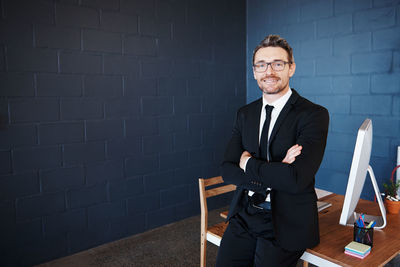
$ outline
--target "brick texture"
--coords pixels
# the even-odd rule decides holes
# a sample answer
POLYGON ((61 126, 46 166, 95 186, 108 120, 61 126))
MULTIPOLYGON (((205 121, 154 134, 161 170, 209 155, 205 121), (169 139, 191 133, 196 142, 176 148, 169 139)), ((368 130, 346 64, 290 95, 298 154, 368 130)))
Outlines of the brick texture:
POLYGON ((93 51, 100 51, 114 53, 121 53, 121 36, 117 33, 113 33, 95 30, 83 30, 83 46, 84 50, 93 51))
POLYGON ((113 12, 103 12, 102 14, 102 18, 100 27, 105 30, 109 31, 126 33, 133 34, 137 33, 138 31, 138 17, 131 15, 124 15, 119 13, 113 12))
POLYGON ((81 49, 81 34, 79 29, 75 28, 71 28, 65 27, 65 28, 43 24, 39 24, 35 29, 36 45, 39 47, 57 48, 70 49, 81 49))
POLYGON ((60 54, 60 69, 62 73, 90 74, 94 74, 101 73, 103 67, 102 56, 97 54, 82 54, 76 53, 64 52, 60 54))
POLYGON ((32 74, 26 73, 0 73, 0 85, 2 89, 0 95, 4 97, 9 96, 7 97, 26 96, 34 96, 35 93, 34 88, 34 78, 32 74))
POLYGON ((38 217, 45 215, 48 215, 53 213, 60 212, 65 210, 65 200, 64 193, 60 192, 56 193, 46 194, 42 195, 29 197, 19 199, 17 203, 16 209, 17 213, 17 219, 21 220, 38 217))
POLYGON ((41 169, 45 169, 59 167, 61 166, 61 152, 59 147, 55 146, 35 146, 33 147, 22 147, 14 150, 13 157, 13 167, 16 172, 24 170, 30 170, 34 169, 36 170, 41 169))
POLYGON ((41 182, 43 191, 48 192, 57 191, 75 187, 84 186, 84 169, 81 167, 73 167, 71 168, 59 168, 41 172, 41 182))
POLYGON ((37 90, 39 96, 82 96, 82 81, 80 75, 68 75, 46 74, 41 74, 37 76, 37 90))
POLYGON ((18 47, 9 47, 7 52, 8 68, 11 71, 32 71, 53 72, 57 72, 57 54, 55 50, 44 49, 40 48, 30 48, 30 49, 18 47))
POLYGON ((96 96, 104 96, 109 97, 122 96, 122 81, 121 77, 115 76, 99 76, 87 76, 85 80, 85 96, 93 97, 96 96))
POLYGON ((317 36, 320 37, 329 37, 339 35, 348 34, 352 32, 352 16, 347 14, 345 15, 339 16, 323 20, 318 20, 317 23, 317 36), (332 25, 336 25, 333 28, 332 25))
POLYGON ((95 98, 65 98, 61 100, 61 120, 74 120, 95 119, 104 118, 104 110, 103 105, 104 107, 103 101, 95 98))
POLYGON ((32 98, 25 100, 10 100, 10 113, 11 121, 16 123, 21 122, 58 121, 59 117, 59 101, 55 99, 51 99, 47 98, 39 99, 32 98))
POLYGON ((125 52, 128 54, 139 55, 147 55, 151 56, 156 54, 156 42, 155 38, 147 37, 139 37, 133 36, 127 38, 124 43, 125 52))
POLYGON ((97 10, 91 8, 81 7, 69 5, 65 5, 59 4, 61 5, 56 5, 56 14, 57 12, 56 22, 62 25, 66 25, 71 26, 89 28, 94 28, 99 26, 99 15, 97 10))
POLYGON ((11 175, 3 176, 0 182, 2 190, 1 189, 0 199, 4 201, 5 200, 10 200, 21 197, 35 194, 39 193, 40 188, 39 187, 39 182, 38 175, 32 171, 27 173, 18 175, 11 175), (22 187, 20 185, 22 182, 26 185, 22 187))
POLYGON ((63 236, 73 231, 77 231, 86 229, 87 221, 87 217, 85 209, 75 209, 77 210, 72 210, 47 216, 44 217, 44 234, 46 237, 63 236))
MULTIPOLYGON (((185 218, 199 213, 198 203, 197 178, 219 175, 218 167, 222 158, 236 109, 245 103, 245 46, 246 4, 242 1, 204 1, 200 4, 195 1, 89 0, 38 1, 2 0, 0 6, 0 178, 1 243, 0 248, 6 256, 1 261, 7 266, 32 266, 185 218)), ((299 32, 297 40, 311 40, 318 32, 311 11, 298 7, 288 21, 298 22, 306 28, 291 27, 287 31, 299 32)), ((319 34, 327 40, 320 44, 321 56, 332 57, 333 38, 347 31, 347 19, 337 31, 323 33, 333 9, 334 5, 322 15, 327 22, 319 27, 319 34), (330 43, 330 50, 324 51, 324 43, 330 43)), ((348 69, 346 63, 337 67, 336 72, 348 77, 348 69)), ((323 66, 321 75, 330 75, 329 69, 323 66)), ((307 64, 315 67, 317 61, 313 59, 307 64)), ((229 204, 228 198, 218 206, 229 204)), ((392 108, 399 105, 395 101, 392 108)))
POLYGON ((72 123, 63 123, 41 124, 38 129, 39 133, 39 144, 63 144, 83 142, 84 140, 84 124, 81 122, 76 122, 72 123))
POLYGON ((366 52, 371 50, 371 32, 365 32, 367 33, 351 34, 352 35, 339 36, 335 38, 333 44, 334 50, 333 50, 335 55, 340 55, 344 54, 348 55, 353 53, 362 52, 366 52))
POLYGON ((105 188, 103 184, 97 184, 97 185, 86 187, 81 187, 76 189, 72 189, 68 191, 67 195, 70 207, 73 208, 88 207, 88 206, 100 203, 106 202, 107 198, 106 188, 105 188))
POLYGON ((11 1, 7 0, 4 4, 5 6, 5 10, 7 15, 7 19, 17 22, 25 22, 46 23, 50 24, 54 23, 54 4, 50 2, 41 1, 37 4, 29 1, 11 1), (23 9, 21 9, 21 5, 25 5, 23 9))
POLYGON ((85 163, 105 160, 105 144, 102 142, 89 142, 85 143, 68 144, 64 145, 63 155, 63 159, 66 164, 75 165, 79 163, 85 163))
POLYGON ((25 146, 32 146, 37 144, 37 131, 35 125, 11 125, 6 128, 0 130, 0 149, 4 149, 6 150, 14 147, 25 146))
POLYGON ((119 7, 119 1, 115 0, 110 1, 106 0, 98 1, 100 0, 83 0, 82 3, 82 5, 95 8, 100 8, 104 10, 117 10, 119 7))
POLYGON ((111 202, 112 201, 120 199, 126 199, 133 196, 138 195, 144 192, 143 179, 140 175, 135 177, 130 177, 125 180, 118 181, 114 181, 110 183, 110 190, 109 188, 111 202))
POLYGON ((385 7, 383 8, 374 8, 363 11, 355 12, 354 15, 354 27, 356 31, 362 31, 375 30, 381 28, 389 27, 395 25, 395 7, 385 7))

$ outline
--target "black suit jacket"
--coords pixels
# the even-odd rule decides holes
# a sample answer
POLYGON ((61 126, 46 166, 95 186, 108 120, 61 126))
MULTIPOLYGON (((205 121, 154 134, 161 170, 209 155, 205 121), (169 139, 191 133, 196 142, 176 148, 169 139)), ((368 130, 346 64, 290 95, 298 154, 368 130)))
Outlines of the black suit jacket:
POLYGON ((233 197, 228 216, 228 220, 237 213, 247 206, 247 198, 245 190, 261 191, 268 187, 272 187, 271 196, 271 208, 275 236, 280 246, 289 250, 299 250, 315 246, 319 243, 319 235, 318 214, 316 202, 317 198, 315 192, 315 175, 322 160, 325 148, 329 122, 329 115, 327 110, 323 107, 315 104, 300 96, 296 91, 292 89, 293 93, 279 115, 271 133, 269 149, 272 161, 268 162, 259 158, 259 133, 260 115, 263 103, 261 98, 239 109, 231 137, 227 147, 222 165, 222 175, 225 182, 237 185, 237 189, 233 197), (288 149, 297 143, 303 147, 301 153, 292 164, 282 163, 288 149), (241 155, 245 149, 254 156, 247 161, 246 173, 238 166, 241 155))

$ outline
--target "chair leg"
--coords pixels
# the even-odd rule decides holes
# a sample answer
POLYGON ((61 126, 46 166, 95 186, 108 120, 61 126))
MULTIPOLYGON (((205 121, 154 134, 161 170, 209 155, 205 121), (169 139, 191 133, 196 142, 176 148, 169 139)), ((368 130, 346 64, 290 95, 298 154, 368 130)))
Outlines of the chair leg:
POLYGON ((206 252, 207 242, 206 237, 203 233, 201 236, 201 246, 200 263, 200 267, 206 267, 206 252))

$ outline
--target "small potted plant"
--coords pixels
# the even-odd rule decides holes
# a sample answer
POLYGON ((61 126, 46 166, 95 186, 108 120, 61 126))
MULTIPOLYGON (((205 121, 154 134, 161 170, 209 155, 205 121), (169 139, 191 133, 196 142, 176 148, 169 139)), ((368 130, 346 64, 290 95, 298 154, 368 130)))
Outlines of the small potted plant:
POLYGON ((392 172, 390 181, 389 183, 385 183, 383 184, 385 191, 385 202, 386 210, 391 214, 398 214, 400 210, 400 199, 397 193, 400 186, 400 182, 395 182, 394 177, 394 175, 397 169, 400 168, 400 164, 394 168, 392 172))

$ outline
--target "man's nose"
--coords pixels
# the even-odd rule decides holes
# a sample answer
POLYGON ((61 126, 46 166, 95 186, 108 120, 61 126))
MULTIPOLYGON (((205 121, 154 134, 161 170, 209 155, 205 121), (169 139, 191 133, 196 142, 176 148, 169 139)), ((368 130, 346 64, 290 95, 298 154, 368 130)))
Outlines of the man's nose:
POLYGON ((274 72, 272 68, 272 65, 271 64, 267 64, 267 68, 265 72, 267 73, 265 74, 270 74, 274 72))

